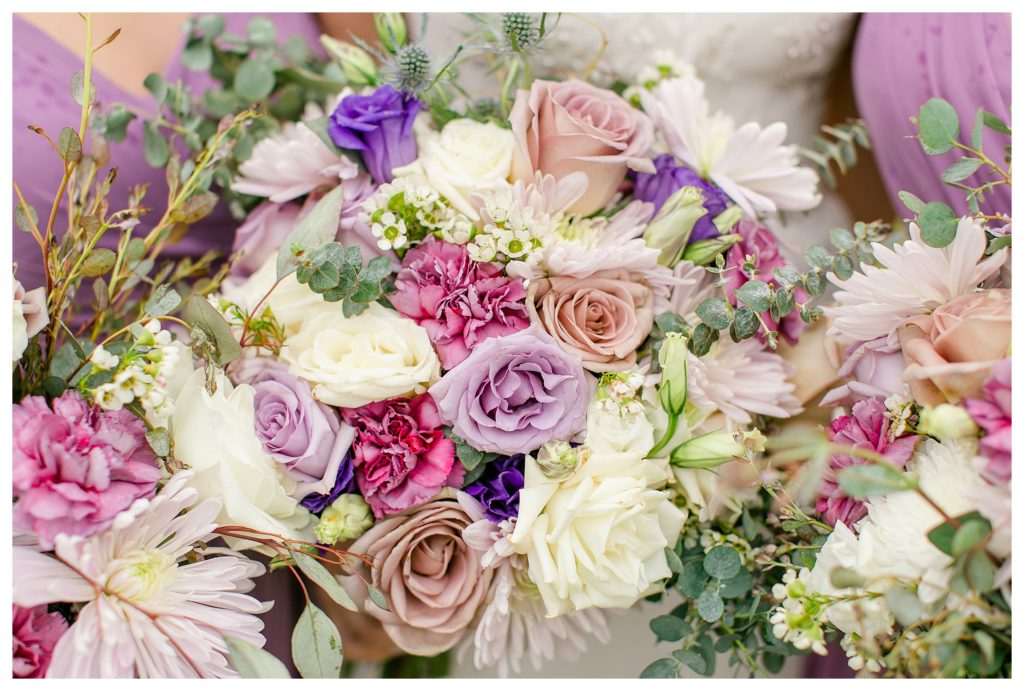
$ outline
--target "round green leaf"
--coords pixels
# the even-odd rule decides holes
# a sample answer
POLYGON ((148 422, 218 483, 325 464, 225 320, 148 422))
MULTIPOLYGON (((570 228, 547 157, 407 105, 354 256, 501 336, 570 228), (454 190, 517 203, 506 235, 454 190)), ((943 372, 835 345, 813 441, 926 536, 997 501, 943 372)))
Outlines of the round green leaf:
POLYGON ((967 178, 976 172, 982 163, 981 159, 971 158, 963 158, 950 166, 941 174, 942 180, 948 183, 958 182, 967 178))
POLYGON ((242 63, 236 74, 233 86, 236 93, 245 101, 249 103, 259 101, 267 97, 273 90, 275 83, 274 73, 264 61, 250 59, 242 63))
POLYGON ((679 579, 679 588, 683 595, 690 598, 696 598, 703 592, 709 577, 702 565, 702 560, 697 559, 687 563, 684 567, 683 571, 679 579))
POLYGON ((103 275, 112 269, 116 261, 116 255, 112 250, 105 248, 96 248, 90 252, 86 259, 82 262, 81 272, 84 276, 95 278, 103 275))
POLYGON ((675 659, 667 658, 660 658, 649 665, 640 673, 640 678, 645 679, 672 678, 676 678, 679 666, 675 659))
POLYGON ((658 638, 659 642, 664 641, 673 642, 678 641, 691 632, 692 628, 682 619, 671 615, 662 615, 654 618, 649 624, 650 628, 658 638))
POLYGON ((276 39, 276 31, 273 23, 268 19, 264 17, 258 17, 251 19, 247 26, 247 32, 248 38, 251 44, 262 47, 272 45, 276 39))
POLYGON ((181 55, 181 62, 188 69, 192 71, 209 71, 213 64, 213 51, 209 39, 205 38, 193 38, 188 41, 181 55))
POLYGON ((841 250, 848 250, 853 248, 854 244, 854 237, 846 228, 834 228, 830 233, 830 240, 833 246, 841 250))
POLYGON ((959 120, 955 109, 946 101, 940 98, 932 98, 921 107, 918 117, 918 132, 922 148, 928 155, 939 155, 950 151, 959 137, 959 120))
POLYGON ((712 297, 702 301, 695 311, 700 320, 713 329, 718 330, 729 328, 730 322, 729 306, 723 297, 712 297))
POLYGON ((160 133, 154 123, 147 121, 144 126, 143 135, 143 149, 145 159, 149 165, 155 168, 161 168, 167 165, 170 157, 170 149, 168 143, 160 133))
POLYGON ((760 324, 756 315, 749 307, 740 307, 733 313, 733 320, 730 330, 730 334, 734 342, 739 342, 754 335, 757 331, 760 324))
POLYGON ((852 277, 854 269, 852 260, 846 255, 842 254, 838 254, 833 257, 832 269, 836 276, 841 280, 846 280, 852 277))
POLYGON ((706 674, 707 666, 703 656, 698 652, 694 650, 675 650, 673 655, 679 662, 686 665, 694 672, 701 675, 706 674))
POLYGON ((742 569, 734 576, 724 581, 719 591, 719 595, 724 598, 728 599, 740 597, 747 594, 751 589, 753 584, 753 580, 749 571, 742 569))
POLYGON ((898 192, 898 197, 907 209, 916 215, 921 213, 925 209, 925 204, 921 199, 909 192, 905 191, 898 192))
POLYGON ((225 21, 223 16, 214 14, 201 15, 197 20, 197 25, 205 38, 212 39, 222 34, 225 28, 225 21))
POLYGON ((804 257, 806 261, 810 266, 821 269, 827 269, 831 263, 831 256, 827 249, 820 245, 813 245, 804 250, 804 257))
POLYGON ((929 202, 918 216, 917 221, 921 231, 922 239, 930 246, 940 248, 949 245, 955 237, 958 223, 957 217, 951 207, 943 202, 929 202))
POLYGON ((740 571, 741 561, 738 552, 732 547, 728 545, 718 545, 708 552, 703 561, 703 567, 709 576, 721 580, 731 579, 740 571))
POLYGON ((768 310, 771 304, 772 291, 768 284, 760 280, 751 280, 742 285, 734 291, 736 298, 748 306, 754 311, 760 313, 768 310))
POLYGON ((724 612, 724 602, 718 594, 709 590, 705 590, 699 597, 697 603, 698 612, 702 619, 710 623, 718 621, 722 616, 724 612))

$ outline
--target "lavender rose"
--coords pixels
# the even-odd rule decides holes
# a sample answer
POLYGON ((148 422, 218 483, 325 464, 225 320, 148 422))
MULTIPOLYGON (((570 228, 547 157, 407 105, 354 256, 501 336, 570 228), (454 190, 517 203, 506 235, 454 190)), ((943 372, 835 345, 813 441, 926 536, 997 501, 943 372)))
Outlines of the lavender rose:
POLYGON ((489 339, 478 345, 466 360, 450 371, 429 390, 446 422, 452 425, 455 433, 477 449, 508 455, 529 452, 554 439, 567 440, 584 429, 592 381, 585 373, 579 359, 563 352, 557 343, 536 325, 529 329, 509 335, 489 339))
POLYGON ((341 582, 356 603, 362 606, 367 614, 381 621, 385 631, 400 649, 415 655, 436 655, 451 648, 474 620, 487 596, 494 569, 482 569, 480 561, 482 554, 469 547, 461 535, 473 521, 457 501, 455 489, 447 488, 431 501, 379 521, 348 549, 353 553, 364 554, 372 560, 375 567, 371 570, 360 564, 361 574, 340 578, 341 582), (384 594, 390 609, 384 611, 371 602, 363 577, 384 594))
POLYGON ((509 118, 517 145, 513 166, 513 178, 528 183, 534 179, 535 172, 540 171, 560 179, 576 171, 582 171, 588 177, 588 188, 582 197, 570 207, 569 212, 588 215, 600 209, 610 200, 625 177, 628 168, 654 173, 654 168, 646 154, 654 139, 652 122, 646 115, 631 106, 614 92, 577 80, 561 82, 534 80, 529 91, 519 90, 509 118))
POLYGON ((424 105, 417 100, 407 97, 390 85, 385 85, 368 95, 351 94, 343 98, 329 118, 328 133, 334 143, 342 148, 361 152, 363 160, 373 179, 379 183, 389 182, 393 179, 392 168, 410 163, 417 158, 417 149, 412 127, 417 114, 424 105))
MULTIPOLYGON (((343 422, 332 408, 315 400, 309 385, 288 373, 287 367, 280 362, 268 360, 247 380, 254 388, 254 424, 256 436, 268 454, 283 465, 286 471, 298 484, 294 496, 299 499, 311 494, 328 495, 336 488, 343 463, 355 437, 355 429, 343 422)), ((347 459, 350 467, 347 475, 351 476, 351 459, 347 459)))
POLYGON ((705 180, 690 167, 678 163, 672 154, 662 154, 654 159, 655 173, 637 173, 634 194, 634 199, 653 203, 658 211, 673 193, 684 187, 695 187, 701 192, 706 213, 694 225, 687 244, 701 240, 716 237, 721 234, 712 220, 732 204, 730 198, 716 185, 705 180))

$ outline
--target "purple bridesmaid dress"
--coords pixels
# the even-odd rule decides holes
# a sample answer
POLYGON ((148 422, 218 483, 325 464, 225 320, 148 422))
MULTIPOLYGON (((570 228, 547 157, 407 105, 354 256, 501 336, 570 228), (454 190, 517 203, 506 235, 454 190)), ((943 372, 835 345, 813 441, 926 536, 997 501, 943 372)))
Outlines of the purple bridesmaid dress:
MULTIPOLYGON (((904 189, 927 201, 945 201, 961 214, 968 213, 964 193, 941 182, 940 173, 962 155, 956 150, 941 156, 927 156, 916 140, 908 138, 916 133, 916 126, 909 120, 929 98, 940 97, 950 102, 960 117, 962 140, 969 142, 976 110, 981 107, 1010 123, 1011 87, 1011 23, 1009 14, 955 13, 901 14, 865 14, 857 31, 853 63, 853 77, 857 105, 867 125, 873 144, 873 151, 894 208, 901 216, 908 213, 896 195, 904 189)), ((987 195, 982 211, 1011 213, 1011 194, 1009 186, 1000 186, 987 195)), ((1004 147, 1010 138, 985 130, 983 144, 988 156, 1001 164, 1004 147)), ((976 174, 966 182, 977 181, 976 174)))
MULTIPOLYGON (((71 97, 68 84, 72 75, 82 68, 81 61, 63 46, 16 14, 13 19, 13 130, 13 175, 28 203, 34 206, 42 222, 48 217, 63 166, 45 139, 27 129, 28 123, 43 127, 54 139, 64 126, 78 127, 81 110, 71 97)), ((110 144, 111 164, 120 170, 110 197, 112 211, 126 206, 128 187, 147 182, 150 186, 145 201, 153 210, 142 219, 142 228, 158 220, 168 193, 163 170, 150 167, 143 158, 142 125, 137 119, 129 125, 125 142, 110 144)), ((274 608, 264 616, 267 649, 291 668, 290 633, 305 602, 290 572, 286 569, 257 579, 252 595, 264 601, 275 600, 274 608)), ((212 214, 193 226, 184 240, 163 253, 168 257, 198 256, 211 249, 230 251, 237 222, 220 206, 212 214)), ((17 276, 27 290, 44 284, 44 276, 39 249, 31 235, 14 229, 13 258, 18 264, 17 276)), ((274 22, 281 43, 296 34, 314 50, 320 51, 318 39, 320 32, 314 15, 302 13, 264 14, 274 22)), ((125 92, 100 73, 93 72, 100 107, 117 102, 151 112, 152 100, 125 92)), ((214 83, 208 74, 186 70, 177 53, 163 74, 168 81, 181 80, 199 94, 214 83)), ((243 36, 251 14, 226 14, 226 32, 243 36)), ((117 233, 108 233, 99 244, 112 248, 116 245, 117 233)), ((59 234, 64 213, 62 204, 56 227, 59 234)))

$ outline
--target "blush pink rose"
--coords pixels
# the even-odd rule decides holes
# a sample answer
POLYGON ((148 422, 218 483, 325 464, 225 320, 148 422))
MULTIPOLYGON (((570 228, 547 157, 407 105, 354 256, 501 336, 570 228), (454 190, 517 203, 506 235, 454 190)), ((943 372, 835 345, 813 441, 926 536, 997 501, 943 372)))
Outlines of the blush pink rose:
POLYGON ((366 555, 373 563, 372 570, 359 563, 359 574, 341 578, 341 582, 356 603, 363 607, 367 614, 381 621, 384 629, 398 647, 410 654, 428 656, 437 655, 451 648, 474 621, 487 596, 494 570, 481 568, 482 553, 471 548, 463 539, 463 532, 473 521, 457 500, 455 490, 447 489, 431 501, 380 521, 348 548, 353 553, 366 555), (369 597, 364 578, 384 595, 389 609, 384 610, 376 606, 369 597))
POLYGON ((929 315, 916 318, 899 330, 898 335, 907 367, 904 375, 914 397, 920 404, 932 406, 965 398, 978 398, 982 393, 982 387, 992 367, 1008 353, 1011 337, 1011 292, 1005 289, 993 289, 962 295, 936 309, 929 315))
POLYGON ((534 80, 529 91, 519 90, 509 118, 517 145, 513 165, 513 178, 529 184, 537 171, 561 179, 576 171, 582 171, 588 178, 587 191, 569 209, 570 213, 589 215, 605 206, 624 180, 628 168, 654 174, 655 168, 647 154, 654 138, 652 121, 613 92, 576 80, 561 82, 534 80))
POLYGON ((601 271, 582 279, 559 277, 541 279, 531 283, 528 293, 528 306, 532 318, 568 353, 578 356, 584 368, 594 372, 623 371, 636 364, 636 350, 649 334, 654 324, 654 293, 649 287, 632 279, 628 271, 601 271))

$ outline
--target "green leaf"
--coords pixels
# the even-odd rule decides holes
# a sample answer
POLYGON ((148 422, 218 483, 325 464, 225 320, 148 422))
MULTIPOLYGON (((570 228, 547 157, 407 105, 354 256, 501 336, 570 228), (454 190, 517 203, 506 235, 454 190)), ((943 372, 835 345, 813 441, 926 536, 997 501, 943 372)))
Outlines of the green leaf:
POLYGON ((318 137, 335 155, 339 155, 343 154, 343 150, 335 144, 328 131, 329 123, 329 117, 325 115, 309 120, 303 121, 303 124, 315 133, 318 137))
POLYGON ((707 666, 703 656, 700 653, 693 650, 675 650, 673 655, 678 661, 688 667, 697 674, 703 675, 706 674, 707 666))
POLYGON ((1012 235, 1009 234, 992 238, 985 252, 987 257, 1004 248, 1012 246, 1012 235))
POLYGON ((150 166, 156 168, 161 168, 167 165, 170 158, 170 149, 168 143, 160 133, 156 125, 150 121, 144 123, 143 138, 143 147, 145 159, 150 166))
POLYGON ((741 560, 739 554, 733 547, 726 545, 718 545, 711 549, 704 558, 703 567, 709 576, 721 580, 725 580, 734 577, 741 569, 741 560))
POLYGON ((984 110, 979 108, 976 114, 971 134, 971 146, 976 150, 982 150, 983 142, 984 110))
POLYGON ((167 285, 160 285, 155 289, 143 308, 145 314, 154 317, 158 317, 168 314, 181 304, 181 297, 174 289, 167 285))
POLYGON ((685 319, 681 316, 673 312, 667 311, 655 316, 655 325, 665 334, 674 332, 681 333, 685 333, 688 325, 685 319))
POLYGON ((22 205, 19 201, 15 207, 15 220, 18 228, 25 232, 31 232, 33 227, 38 228, 38 215, 34 207, 28 204, 22 205))
POLYGON ((358 607, 341 585, 335 576, 330 573, 316 558, 302 551, 293 551, 291 554, 301 571, 339 605, 351 611, 358 612, 358 607))
POLYGON ((731 322, 730 317, 730 309, 728 304, 724 298, 720 297, 712 297, 702 301, 696 310, 696 313, 703 323, 715 330, 720 330, 728 328, 731 322))
POLYGON ((78 134, 71 128, 66 127, 61 130, 58 138, 57 147, 62 158, 69 163, 76 163, 81 160, 82 154, 82 144, 78 134))
POLYGON ((263 678, 274 678, 289 679, 290 675, 285 665, 270 653, 252 644, 230 636, 225 635, 224 639, 228 649, 228 656, 232 665, 242 678, 252 679, 263 678))
POLYGON ((247 25, 247 34, 249 41, 252 45, 261 47, 270 46, 274 44, 276 40, 276 31, 273 23, 265 17, 254 17, 247 25))
POLYGON ((721 597, 728 599, 740 597, 747 594, 751 589, 753 585, 753 578, 750 572, 742 568, 736 575, 722 582, 718 592, 721 597))
POLYGON ((274 72, 265 61, 254 59, 248 59, 240 65, 236 74, 232 89, 247 103, 253 103, 268 97, 273 90, 275 83, 274 72))
POLYGON ((665 553, 667 565, 674 574, 680 574, 683 570, 683 562, 674 550, 670 548, 665 548, 665 553))
POLYGON ((831 253, 824 247, 820 245, 812 245, 805 250, 803 255, 807 263, 811 266, 819 269, 826 270, 831 266, 831 253))
MULTIPOLYGON (((84 72, 78 71, 71 77, 70 88, 71 94, 75 102, 80 106, 85 105, 84 100, 84 72)), ((96 97, 95 83, 90 83, 89 104, 95 103, 96 97)))
POLYGON ((905 627, 910 626, 921 620, 924 614, 923 607, 920 600, 915 593, 900 585, 895 585, 885 592, 885 602, 900 624, 905 627))
POLYGON ((957 557, 966 553, 974 547, 987 535, 991 532, 991 525, 987 520, 980 518, 965 521, 961 523, 951 539, 950 546, 952 556, 957 557))
POLYGON ((215 309, 205 298, 197 294, 193 294, 185 303, 182 314, 183 319, 195 330, 201 331, 209 342, 213 345, 215 353, 214 361, 218 366, 223 367, 239 357, 243 350, 236 340, 229 325, 222 314, 215 309))
POLYGON ((202 72, 209 71, 213 64, 213 60, 214 56, 211 43, 207 38, 192 38, 187 43, 181 55, 181 62, 188 70, 202 72))
POLYGON ((101 276, 111 270, 116 262, 116 254, 112 250, 105 248, 95 248, 89 254, 83 262, 80 269, 82 275, 93 278, 101 276))
POLYGON ((791 313, 795 307, 795 298, 793 292, 787 288, 784 287, 775 292, 775 306, 778 313, 779 317, 784 317, 791 313))
POLYGON ((940 248, 949 245, 955 237, 958 221, 957 217, 951 207, 943 202, 929 202, 918 216, 917 221, 921 231, 922 239, 930 246, 940 248))
POLYGON ((830 241, 833 246, 840 250, 849 250, 853 248, 855 244, 855 238, 846 228, 834 228, 830 233, 830 241))
POLYGON ((644 669, 640 674, 640 679, 660 679, 677 678, 679 666, 678 662, 671 658, 661 658, 653 662, 644 669))
POLYGON ((930 542, 946 555, 953 555, 952 540, 955 534, 956 529, 951 522, 947 521, 930 530, 927 535, 930 542))
POLYGON ((833 256, 832 269, 836 276, 841 280, 846 280, 852 277, 854 270, 852 261, 847 255, 841 254, 837 254, 833 256))
POLYGON ((983 550, 978 550, 969 556, 966 565, 965 573, 968 585, 979 594, 987 593, 993 589, 996 569, 989 555, 983 550))
POLYGON ((222 34, 225 28, 225 20, 223 16, 214 14, 207 14, 199 17, 196 21, 196 25, 202 33, 203 37, 210 39, 216 38, 222 34))
POLYGON ((343 186, 340 185, 334 188, 318 201, 315 207, 296 224, 283 243, 278 255, 277 268, 277 275, 279 279, 290 273, 305 258, 324 245, 333 241, 338 231, 344 195, 343 186), (297 246, 301 254, 297 257, 293 250, 297 246))
POLYGON ((761 313, 769 309, 773 292, 770 286, 762 280, 750 280, 742 285, 733 292, 736 298, 748 306, 757 313, 761 313))
POLYGON ((762 663, 767 671, 772 674, 778 674, 782 669, 785 662, 785 658, 782 654, 767 651, 763 654, 762 663))
POLYGON ((798 269, 792 265, 788 264, 773 270, 773 277, 780 286, 793 286, 798 285, 801 281, 801 275, 798 269))
POLYGON ((697 601, 697 606, 698 612, 701 618, 710 623, 718 621, 722 616, 724 612, 724 602, 718 594, 709 590, 705 590, 699 597, 697 601))
POLYGON ((700 323, 694 327, 692 336, 689 345, 690 349, 696 356, 701 357, 705 355, 710 351, 711 347, 719 338, 719 332, 704 323, 700 323))
POLYGON ((375 587, 371 585, 368 588, 368 593, 371 600, 376 606, 385 611, 390 611, 385 597, 382 592, 375 587))
POLYGON ((932 98, 921 107, 918 117, 918 133, 923 150, 930 155, 940 155, 949 152, 959 137, 959 119, 955 109, 946 101, 940 98, 932 98))
POLYGON ((55 376, 49 376, 44 378, 42 383, 43 389, 47 396, 54 398, 61 396, 67 388, 67 383, 63 378, 55 376))
POLYGON ((159 427, 148 430, 145 435, 146 439, 154 453, 160 457, 165 458, 170 455, 170 437, 167 427, 159 427))
POLYGON ((651 630, 655 633, 659 642, 664 641, 673 642, 681 640, 682 638, 692 632, 692 627, 680 618, 669 615, 664 615, 653 618, 649 625, 651 630))
POLYGON ((826 285, 825 276, 823 272, 817 271, 812 271, 805 275, 803 283, 805 289, 812 297, 817 298, 824 294, 826 285))
POLYGON ((704 569, 702 559, 697 559, 687 562, 679 579, 679 588, 683 595, 690 598, 697 598, 703 592, 710 577, 704 569))
POLYGON ((760 325, 756 314, 749 307, 741 307, 735 310, 732 323, 730 327, 730 336, 734 342, 739 342, 754 335, 757 331, 760 325))
POLYGON ((158 73, 149 73, 143 81, 143 86, 153 95, 157 102, 158 106, 163 104, 167 96, 168 87, 164 78, 158 73))
POLYGON ((982 118, 984 126, 989 129, 1003 135, 1010 136, 1011 134, 1011 130, 1001 118, 987 111, 983 113, 982 118))
POLYGON ((924 211, 925 206, 925 202, 911 193, 906 191, 901 191, 897 193, 901 201, 908 210, 917 215, 924 211))
POLYGON ((965 179, 975 173, 982 163, 981 159, 973 158, 964 158, 954 163, 941 173, 942 180, 948 183, 958 182, 965 179))
POLYGON ((132 113, 119 106, 113 106, 105 116, 103 128, 104 136, 109 140, 113 142, 121 142, 125 140, 127 127, 131 121, 137 117, 132 113))
POLYGON ((327 678, 336 679, 340 677, 343 658, 341 637, 333 621, 321 610, 308 601, 293 631, 291 641, 291 648, 293 660, 297 669, 303 678, 327 678))
POLYGON ((883 464, 860 464, 848 466, 840 470, 838 474, 839 485, 845 494, 855 499, 864 499, 913 488, 912 481, 900 471, 891 465, 883 464))

